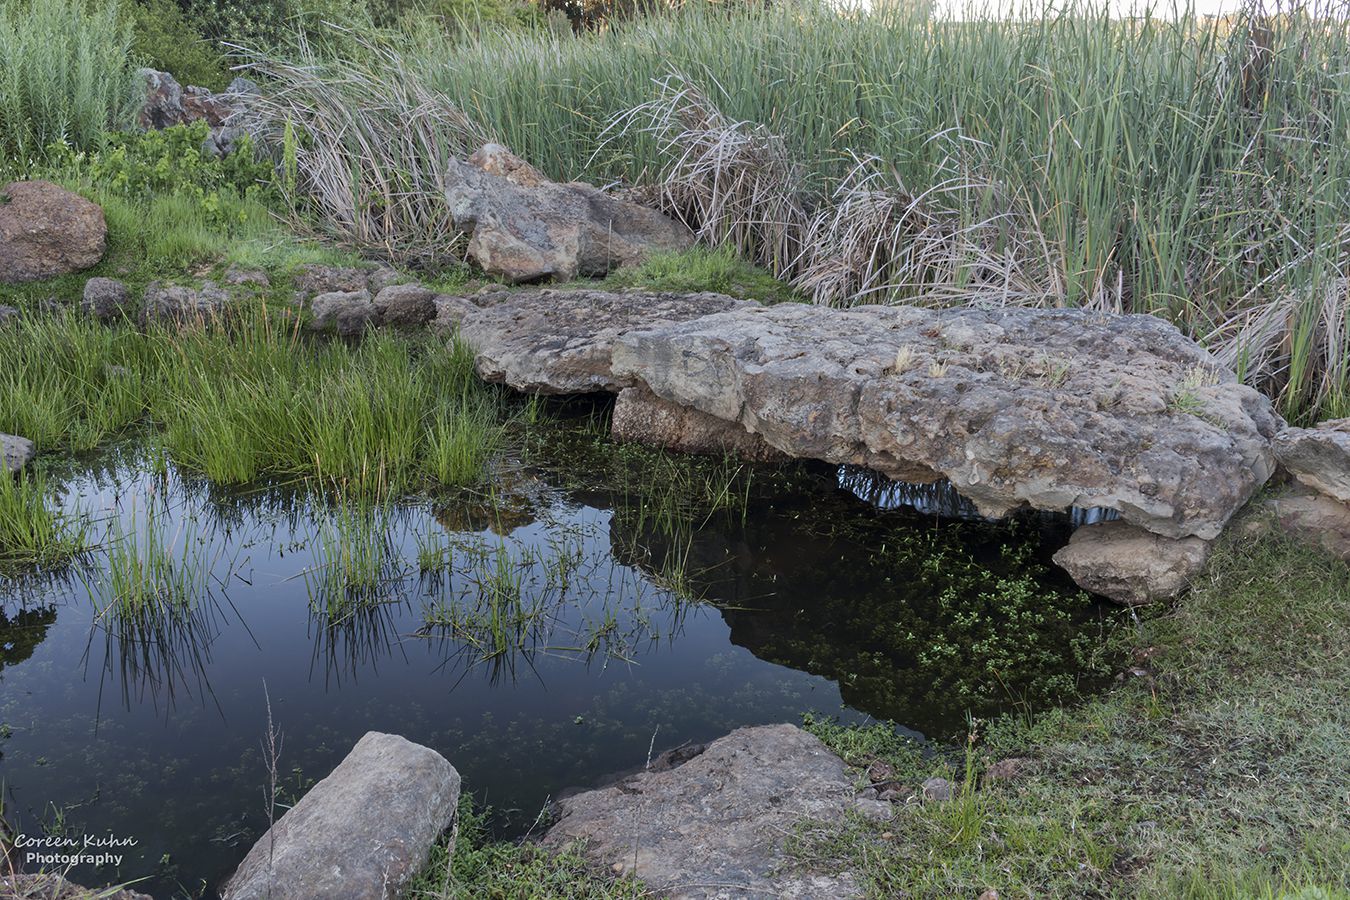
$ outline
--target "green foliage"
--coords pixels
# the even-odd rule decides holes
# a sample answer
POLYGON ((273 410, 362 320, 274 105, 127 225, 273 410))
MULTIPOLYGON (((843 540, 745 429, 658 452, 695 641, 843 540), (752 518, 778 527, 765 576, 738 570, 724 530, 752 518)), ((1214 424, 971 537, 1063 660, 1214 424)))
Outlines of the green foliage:
POLYGON ((16 478, 0 472, 0 567, 18 563, 25 566, 49 564, 74 554, 84 547, 86 530, 83 520, 70 518, 52 509, 46 482, 40 475, 24 472, 16 478))
POLYGON ((55 142, 83 149, 97 146, 105 130, 127 123, 136 97, 131 55, 132 31, 119 14, 115 0, 0 0, 0 172, 28 165, 55 142))
POLYGON ((632 878, 612 879, 597 873, 576 845, 554 854, 532 843, 512 843, 491 841, 488 831, 489 810, 475 810, 471 796, 466 793, 461 796, 453 854, 448 854, 445 842, 436 844, 427 863, 403 889, 402 900, 482 900, 637 900, 654 896, 632 878))
MULTIPOLYGON (((1326 811, 1342 808, 1350 748, 1343 739, 1350 720, 1342 695, 1350 672, 1350 567, 1282 539, 1229 540, 1216 551, 1208 573, 1174 610, 1114 631, 1109 641, 1152 672, 1076 708, 997 720, 973 746, 973 768, 1012 756, 1032 759, 1028 769, 1012 780, 959 792, 957 802, 902 806, 884 825, 857 821, 842 829, 807 832, 793 848, 805 865, 850 867, 864 876, 868 897, 943 897, 969 895, 994 887, 1003 896, 1075 896, 1224 898, 1343 896, 1350 878, 1350 822, 1326 811)), ((974 785, 940 755, 916 766, 915 754, 878 725, 856 730, 812 721, 807 726, 856 765, 878 758, 893 762, 906 780, 941 774, 974 785)))
POLYGON ((123 5, 123 13, 130 19, 134 32, 133 53, 142 64, 171 73, 181 84, 202 86, 214 90, 222 90, 230 79, 224 57, 193 26, 175 0, 133 0, 123 5))
POLYGON ((620 268, 606 278, 606 285, 617 288, 639 288, 652 290, 685 292, 710 291, 770 303, 804 299, 785 284, 761 269, 741 259, 728 246, 711 249, 699 247, 683 252, 655 254, 637 266, 620 268))
POLYGON ((314 47, 348 55, 360 51, 360 40, 369 38, 375 27, 370 8, 361 0, 186 0, 188 21, 210 41, 227 42, 255 50, 271 50, 294 45, 302 36, 314 47))

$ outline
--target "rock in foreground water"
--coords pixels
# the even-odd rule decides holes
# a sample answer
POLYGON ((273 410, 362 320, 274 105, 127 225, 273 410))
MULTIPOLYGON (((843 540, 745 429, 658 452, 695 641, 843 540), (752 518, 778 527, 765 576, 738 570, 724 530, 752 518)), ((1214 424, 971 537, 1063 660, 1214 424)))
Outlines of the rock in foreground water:
POLYGON ((838 823, 854 803, 854 789, 843 762, 816 738, 791 724, 741 728, 707 746, 703 753, 672 769, 639 773, 611 786, 560 800, 562 816, 545 837, 546 846, 559 847, 581 840, 585 855, 611 871, 634 874, 660 895, 678 900, 761 897, 838 900, 862 893, 850 875, 813 875, 778 871, 784 863, 783 842, 804 819, 838 823))
POLYGON ((460 792, 460 778, 454 767, 436 752, 395 735, 368 732, 329 776, 318 783, 257 842, 222 891, 223 900, 308 900, 340 897, 349 900, 382 900, 399 897, 402 886, 425 861, 433 843, 452 822, 460 792))
POLYGON ((1284 425, 1266 398, 1214 364, 1207 352, 1166 323, 1151 316, 1106 314, 1081 310, 860 307, 846 310, 787 304, 751 307, 626 333, 613 346, 613 378, 644 384, 659 398, 741 426, 791 456, 867 466, 900 481, 932 481, 944 476, 987 516, 998 517, 1024 506, 1047 510, 1101 507, 1117 510, 1125 520, 1162 536, 1212 538, 1275 469, 1271 440, 1284 425))

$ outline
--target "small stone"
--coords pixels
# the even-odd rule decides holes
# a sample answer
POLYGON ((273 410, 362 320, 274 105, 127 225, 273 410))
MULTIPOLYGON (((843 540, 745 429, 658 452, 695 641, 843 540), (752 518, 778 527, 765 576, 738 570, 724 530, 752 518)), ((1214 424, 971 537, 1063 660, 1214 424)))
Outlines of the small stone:
POLYGON ((979 895, 978 900, 999 900, 999 892, 993 888, 988 888, 979 895))
POLYGON ((350 293, 368 290, 367 274, 363 269, 348 267, 338 267, 311 264, 302 267, 296 279, 296 287, 306 298, 328 293, 350 293))
POLYGON ((882 760, 876 760, 869 765, 867 772, 869 780, 874 784, 876 784, 893 780, 895 773, 894 767, 890 764, 882 760))
POLYGON ((366 290, 348 292, 332 292, 321 294, 311 302, 312 326, 315 330, 336 332, 340 336, 350 337, 359 335, 369 328, 375 327, 379 322, 379 313, 366 290))
POLYGON ((855 809, 863 816, 873 821, 890 821, 896 814, 893 807, 889 802, 859 797, 854 802, 855 809))
POLYGON ((130 294, 124 283, 115 279, 103 277, 89 278, 85 284, 79 310, 84 314, 92 316, 102 321, 109 321, 123 318, 130 312, 130 294))
POLYGON ((872 787, 868 787, 859 792, 859 799, 874 800, 879 799, 879 794, 876 788, 872 787))
POLYGON ((386 288, 392 286, 404 283, 409 280, 403 274, 390 267, 382 266, 369 274, 367 281, 367 287, 375 296, 386 288))
POLYGON ((17 324, 22 315, 20 310, 15 307, 7 305, 0 305, 0 328, 8 326, 12 324, 17 324))
POLYGON ((1006 758, 990 765, 984 773, 983 780, 985 784, 989 784, 1016 779, 1023 775, 1025 771, 1031 764, 1031 759, 1017 757, 1006 758))
POLYGON ((265 288, 270 286, 270 279, 266 272, 261 270, 248 269, 232 265, 226 269, 223 279, 226 285, 252 285, 265 288))
POLYGON ((383 324, 399 327, 419 327, 425 325, 437 316, 437 309, 434 292, 418 284, 389 285, 378 292, 374 300, 375 307, 379 312, 383 324))
POLYGON ((922 790, 923 799, 927 801, 950 801, 955 793, 952 783, 946 779, 939 777, 934 777, 923 781, 922 790))
POLYGON ((904 785, 899 785, 885 788, 879 791, 878 799, 893 803, 903 803, 909 801, 914 795, 913 789, 904 785))
POLYGON ((16 474, 31 461, 35 454, 35 447, 32 441, 16 435, 0 434, 0 448, 3 452, 4 465, 7 472, 11 474, 16 474))

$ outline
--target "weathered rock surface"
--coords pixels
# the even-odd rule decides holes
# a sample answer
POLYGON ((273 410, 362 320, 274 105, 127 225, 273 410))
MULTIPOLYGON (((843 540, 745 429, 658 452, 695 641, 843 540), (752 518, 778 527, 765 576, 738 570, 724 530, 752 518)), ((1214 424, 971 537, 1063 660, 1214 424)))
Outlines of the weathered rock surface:
POLYGON ((127 287, 119 280, 102 277, 95 277, 88 280, 85 285, 80 306, 81 312, 104 321, 119 319, 131 313, 131 299, 127 287))
POLYGON ((230 295, 220 286, 208 283, 197 288, 178 285, 165 285, 159 282, 153 282, 146 287, 143 303, 143 318, 148 323, 184 325, 197 324, 219 317, 226 312, 231 300, 230 295))
POLYGON ((423 864, 433 843, 452 822, 460 791, 460 777, 451 764, 434 751, 394 735, 368 732, 330 775, 317 784, 258 841, 222 889, 223 900, 311 900, 322 897, 370 900, 399 897, 403 884, 423 864))
POLYGON ((315 330, 332 332, 349 337, 358 335, 379 324, 379 313, 367 290, 347 292, 331 292, 318 295, 311 301, 312 326, 315 330))
POLYGON ((368 273, 363 269, 352 267, 339 267, 314 264, 310 264, 301 267, 295 281, 296 290, 307 298, 326 293, 347 293, 368 290, 368 273))
POLYGON ((742 427, 691 408, 679 406, 656 397, 644 386, 625 387, 619 392, 612 415, 611 434, 614 439, 647 444, 685 453, 727 454, 742 459, 757 461, 772 461, 786 459, 786 455, 765 442, 761 436, 748 432, 742 427))
POLYGON ((652 252, 685 249, 694 242, 688 229, 657 211, 611 197, 587 183, 553 183, 501 146, 488 144, 471 156, 469 161, 452 160, 447 175, 446 196, 456 228, 470 235, 467 253, 485 271, 519 284, 547 279, 568 280, 580 276, 600 276, 619 266, 636 263, 652 252))
POLYGON ((71 882, 59 875, 45 874, 10 874, 0 875, 0 897, 9 900, 154 900, 149 895, 126 889, 117 890, 107 889, 93 890, 71 882))
POLYGON ((16 283, 38 280, 79 271, 93 266, 101 260, 106 248, 106 225, 102 209, 90 201, 51 182, 39 181, 12 182, 0 190, 0 283, 16 283))
POLYGON ((635 874, 664 897, 679 898, 816 898, 830 900, 860 895, 860 889, 849 875, 808 875, 781 871, 783 841, 803 819, 837 822, 855 805, 852 781, 842 761, 814 737, 791 724, 742 728, 710 744, 703 753, 673 769, 637 774, 613 786, 578 794, 560 801, 562 817, 548 832, 543 843, 554 848, 583 840, 586 855, 611 870, 635 874))
POLYGON ((1163 537, 1120 520, 1085 525, 1075 531, 1068 544, 1053 555, 1054 562, 1067 571, 1077 584, 1087 590, 1125 604, 1134 605, 1152 602, 1174 596, 1188 587, 1192 579, 1202 572, 1210 552, 1211 542, 1195 537, 1176 539, 1163 537))
POLYGON ((611 382, 644 384, 661 399, 740 425, 791 456, 867 466, 901 481, 947 479, 985 515, 1001 516, 1023 505, 1049 510, 1107 507, 1135 525, 1164 536, 1215 539, 1230 516, 1265 482, 1275 468, 1270 439, 1284 426, 1266 398, 1217 367, 1203 349, 1157 318, 1069 310, 861 307, 845 310, 783 303, 772 307, 751 306, 682 322, 629 330, 614 342, 611 382))
POLYGON ((1298 489, 1272 499, 1269 504, 1280 527, 1294 538, 1320 548, 1338 558, 1350 562, 1350 505, 1323 494, 1305 489, 1298 489))
POLYGON ((4 468, 7 474, 16 474, 26 466, 33 458, 35 454, 35 447, 32 441, 16 435, 0 434, 0 451, 3 455, 4 468))
POLYGON ((199 86, 182 86, 170 73, 146 68, 138 72, 144 83, 144 97, 136 121, 143 130, 162 129, 204 120, 211 128, 202 145, 203 154, 220 157, 235 151, 246 130, 239 124, 260 93, 257 85, 245 78, 235 78, 224 92, 214 92, 199 86))
POLYGON ((18 308, 7 305, 0 305, 0 328, 15 324, 21 319, 22 313, 18 308))
POLYGON ((1275 438, 1275 451, 1278 462, 1300 482, 1343 503, 1350 503, 1350 418, 1323 422, 1312 428, 1288 428, 1280 432, 1275 438))
POLYGON ((461 299, 467 303, 456 305, 442 299, 438 304, 441 316, 459 315, 459 335, 476 350, 478 374, 487 381, 505 384, 524 393, 567 394, 621 390, 633 381, 611 375, 611 354, 616 341, 630 330, 683 321, 752 305, 714 292, 691 294, 647 292, 613 293, 589 290, 533 290, 529 291, 499 291, 461 299))
POLYGON ((425 325, 436 316, 437 309, 434 301, 435 293, 419 284, 399 284, 384 287, 374 298, 374 305, 379 314, 382 324, 398 327, 417 327, 425 325))

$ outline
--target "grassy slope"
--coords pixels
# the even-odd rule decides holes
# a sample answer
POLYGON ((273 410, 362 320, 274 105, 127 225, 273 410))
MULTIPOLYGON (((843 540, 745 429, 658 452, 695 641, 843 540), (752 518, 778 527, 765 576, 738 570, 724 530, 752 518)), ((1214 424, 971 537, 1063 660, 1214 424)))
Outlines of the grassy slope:
MULTIPOLYGON (((973 776, 989 761, 1017 755, 1034 759, 1033 775, 968 793, 950 804, 909 806, 887 824, 856 822, 846 832, 807 832, 797 851, 811 865, 854 867, 868 875, 872 897, 972 897, 992 886, 1002 898, 1028 896, 1240 897, 1278 895, 1294 886, 1322 886, 1333 896, 1350 896, 1350 708, 1344 700, 1350 672, 1350 567, 1269 536, 1256 542, 1233 537, 1217 552, 1207 575, 1176 608, 1115 639, 1147 673, 1076 709, 1051 711, 1030 721, 1007 720, 990 725, 970 757, 973 776)), ((887 757, 915 778, 929 769, 884 729, 860 732, 824 727, 816 729, 853 762, 887 757)))

